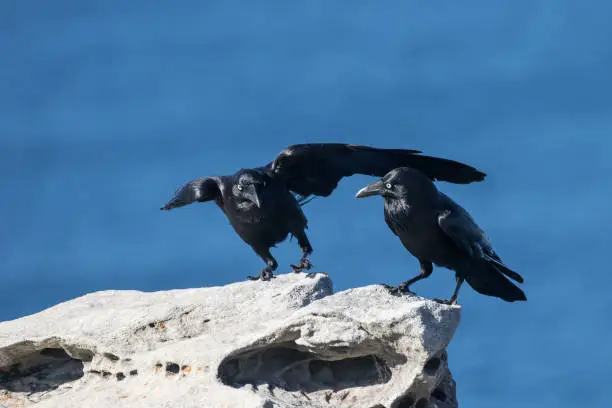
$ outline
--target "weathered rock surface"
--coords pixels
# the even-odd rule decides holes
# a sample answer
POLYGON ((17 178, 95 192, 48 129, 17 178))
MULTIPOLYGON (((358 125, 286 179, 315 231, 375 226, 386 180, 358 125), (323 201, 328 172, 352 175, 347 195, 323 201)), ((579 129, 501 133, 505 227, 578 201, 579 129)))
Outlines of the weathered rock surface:
POLYGON ((271 282, 242 282, 220 287, 146 293, 134 291, 109 291, 94 293, 60 304, 36 314, 0 324, 0 407, 60 407, 64 408, 155 407, 223 408, 238 407, 310 407, 395 408, 456 407, 455 385, 447 366, 446 349, 459 322, 460 307, 443 305, 414 296, 393 297, 381 286, 368 286, 332 294, 332 283, 326 275, 287 274, 279 276, 271 282))

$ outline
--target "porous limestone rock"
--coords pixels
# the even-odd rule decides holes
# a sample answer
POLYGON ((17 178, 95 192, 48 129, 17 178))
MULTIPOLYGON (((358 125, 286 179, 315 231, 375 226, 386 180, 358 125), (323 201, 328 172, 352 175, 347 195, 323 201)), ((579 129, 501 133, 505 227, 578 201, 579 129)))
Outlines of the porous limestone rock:
POLYGON ((448 368, 446 349, 459 322, 460 307, 444 305, 414 296, 392 296, 380 285, 363 287, 332 294, 332 283, 327 275, 283 274, 269 282, 251 281, 216 287, 147 293, 135 291, 107 291, 90 294, 55 306, 36 314, 0 324, 0 407, 81 408, 139 407, 206 408, 279 408, 283 407, 358 408, 457 407, 454 382, 448 368))

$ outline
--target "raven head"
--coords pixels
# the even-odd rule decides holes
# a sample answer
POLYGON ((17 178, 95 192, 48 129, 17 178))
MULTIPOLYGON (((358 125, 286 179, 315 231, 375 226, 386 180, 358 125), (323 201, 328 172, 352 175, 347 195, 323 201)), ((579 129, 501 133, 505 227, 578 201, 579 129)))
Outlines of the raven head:
POLYGON ((232 195, 242 201, 247 201, 253 203, 256 207, 261 208, 263 204, 263 191, 267 184, 266 176, 253 170, 243 170, 238 173, 232 190, 232 195))
POLYGON ((392 170, 379 180, 368 185, 358 191, 355 197, 360 198, 377 195, 379 195, 386 199, 410 199, 414 197, 429 197, 433 194, 437 194, 437 190, 432 180, 418 170, 406 167, 400 167, 392 170))

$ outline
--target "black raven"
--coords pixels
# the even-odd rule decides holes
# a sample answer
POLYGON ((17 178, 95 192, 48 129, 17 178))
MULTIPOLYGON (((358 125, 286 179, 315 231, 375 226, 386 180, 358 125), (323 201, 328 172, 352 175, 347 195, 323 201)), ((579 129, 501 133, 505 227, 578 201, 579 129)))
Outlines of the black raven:
POLYGON ((430 178, 421 172, 412 168, 403 167, 392 170, 381 179, 366 186, 356 194, 357 198, 379 195, 384 198, 384 214, 386 223, 408 251, 419 260, 421 270, 419 275, 395 287, 389 287, 395 293, 408 292, 411 284, 429 276, 433 270, 433 264, 454 270, 457 282, 455 290, 451 298, 442 302, 456 304, 459 290, 465 279, 478 293, 501 298, 508 302, 526 300, 525 293, 503 275, 522 283, 524 278, 503 264, 487 237, 467 211, 449 197, 438 190, 430 178))
POLYGON ((278 264, 270 252, 270 248, 283 241, 290 234, 296 237, 303 254, 298 264, 290 266, 296 273, 312 268, 308 257, 313 250, 305 232, 307 221, 301 207, 312 196, 329 196, 343 177, 359 174, 371 175, 380 177, 392 169, 401 166, 411 166, 419 169, 432 179, 464 184, 484 180, 485 174, 465 164, 450 160, 420 155, 418 150, 381 149, 364 146, 334 143, 292 145, 282 151, 273 161, 262 167, 240 170, 232 175, 199 178, 189 182, 177 190, 174 197, 160 209, 168 210, 195 202, 215 201, 227 217, 236 232, 267 264, 258 277, 248 277, 254 279, 270 280, 278 264))

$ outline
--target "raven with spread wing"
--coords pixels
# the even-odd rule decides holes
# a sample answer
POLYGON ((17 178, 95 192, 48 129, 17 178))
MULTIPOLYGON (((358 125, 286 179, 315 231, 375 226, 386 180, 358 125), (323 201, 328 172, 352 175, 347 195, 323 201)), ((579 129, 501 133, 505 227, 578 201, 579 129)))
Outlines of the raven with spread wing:
POLYGON ((404 166, 417 168, 431 179, 463 184, 484 180, 485 174, 463 163, 445 159, 420 155, 420 150, 382 149, 364 146, 335 143, 293 145, 285 149, 271 162, 265 166, 251 169, 242 169, 232 175, 199 178, 186 183, 161 210, 169 210, 195 202, 215 201, 227 217, 238 235, 263 259, 267 266, 258 277, 248 277, 254 279, 270 280, 278 264, 270 252, 270 248, 283 241, 290 234, 296 237, 303 254, 298 264, 290 266, 296 272, 309 270, 312 266, 308 258, 313 250, 305 232, 307 220, 301 208, 308 198, 314 196, 329 196, 336 187, 341 178, 357 174, 361 174, 381 177, 393 168, 404 166))
POLYGON ((479 227, 468 212, 448 196, 438 191, 431 179, 419 171, 412 168, 399 168, 391 171, 380 180, 370 184, 362 189, 356 194, 357 198, 379 195, 384 198, 384 214, 386 223, 408 251, 420 261, 421 273, 396 287, 389 288, 395 293, 408 292, 410 285, 429 276, 433 270, 433 264, 447 268, 455 271, 457 283, 453 295, 445 303, 456 303, 459 290, 465 280, 479 293, 500 298, 509 302, 526 300, 524 292, 506 277, 522 283, 523 279, 521 275, 507 267, 496 253, 483 230, 479 227))

